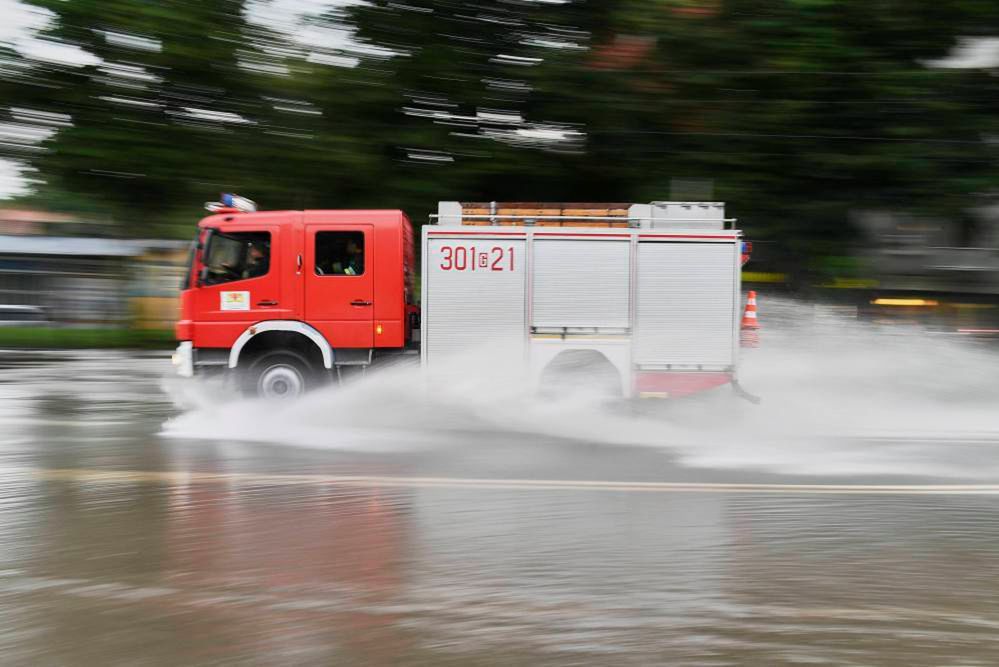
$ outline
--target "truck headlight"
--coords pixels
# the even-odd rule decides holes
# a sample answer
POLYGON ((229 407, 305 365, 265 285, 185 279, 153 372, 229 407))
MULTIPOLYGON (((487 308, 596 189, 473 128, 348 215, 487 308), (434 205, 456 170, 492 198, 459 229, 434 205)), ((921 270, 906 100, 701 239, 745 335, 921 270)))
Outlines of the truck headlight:
POLYGON ((172 363, 176 369, 179 376, 188 378, 193 377, 193 343, 190 341, 185 341, 180 343, 172 356, 172 363))

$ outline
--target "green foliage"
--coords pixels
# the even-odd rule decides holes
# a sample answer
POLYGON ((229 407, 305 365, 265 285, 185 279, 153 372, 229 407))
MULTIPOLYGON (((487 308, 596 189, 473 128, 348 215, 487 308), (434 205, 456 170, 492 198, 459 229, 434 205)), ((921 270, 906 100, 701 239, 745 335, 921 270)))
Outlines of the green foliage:
POLYGON ((187 236, 199 204, 222 190, 235 190, 271 208, 400 207, 421 221, 439 199, 638 201, 669 198, 673 178, 709 180, 752 237, 779 241, 789 252, 822 254, 850 238, 849 211, 864 208, 889 208, 920 212, 952 212, 996 180, 996 155, 984 138, 999 134, 993 106, 999 81, 986 71, 931 68, 924 63, 947 55, 961 36, 979 34, 999 16, 995 3, 967 0, 944 3, 921 0, 621 0, 557 3, 480 0, 377 0, 330 11, 312 22, 352 36, 331 46, 297 43, 292 31, 267 30, 248 22, 244 0, 33 0, 57 16, 49 38, 80 46, 103 63, 81 67, 46 66, 0 51, 0 93, 15 106, 69 114, 73 119, 36 153, 15 153, 36 167, 47 184, 38 195, 62 201, 88 201, 120 222, 130 234, 187 236))
POLYGON ((2 327, 0 331, 0 349, 168 349, 177 345, 171 330, 116 329, 93 329, 46 327, 2 327))

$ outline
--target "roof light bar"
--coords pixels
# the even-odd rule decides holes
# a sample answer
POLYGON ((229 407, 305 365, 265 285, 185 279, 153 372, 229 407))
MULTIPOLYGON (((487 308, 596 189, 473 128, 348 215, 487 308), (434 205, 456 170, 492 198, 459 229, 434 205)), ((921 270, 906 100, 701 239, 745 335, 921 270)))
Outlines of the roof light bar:
POLYGON ((258 211, 256 203, 246 198, 230 193, 222 193, 219 202, 205 202, 205 209, 212 213, 229 212, 240 212, 249 213, 258 211))

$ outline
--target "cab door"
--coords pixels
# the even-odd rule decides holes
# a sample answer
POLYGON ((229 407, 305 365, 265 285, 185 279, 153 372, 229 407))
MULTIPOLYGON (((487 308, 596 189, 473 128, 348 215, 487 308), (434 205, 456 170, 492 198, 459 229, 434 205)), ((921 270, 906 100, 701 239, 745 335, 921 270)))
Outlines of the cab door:
POLYGON ((202 257, 203 273, 196 277, 200 288, 193 291, 196 323, 196 345, 200 347, 229 347, 248 325, 265 320, 288 318, 292 297, 282 279, 282 271, 286 270, 281 244, 288 242, 291 231, 277 224, 241 224, 212 230, 202 257))
POLYGON ((374 241, 373 226, 360 224, 338 224, 306 226, 305 241, 306 260, 304 273, 306 321, 321 332, 334 348, 372 348, 374 343, 373 325, 374 317, 374 241))

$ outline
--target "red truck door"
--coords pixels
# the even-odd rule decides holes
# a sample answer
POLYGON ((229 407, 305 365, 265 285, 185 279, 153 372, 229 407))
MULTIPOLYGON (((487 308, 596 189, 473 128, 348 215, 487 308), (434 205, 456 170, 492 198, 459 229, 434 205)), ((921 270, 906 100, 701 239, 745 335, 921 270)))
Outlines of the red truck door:
POLYGON ((292 311, 293 299, 282 279, 282 271, 285 271, 283 245, 291 242, 291 230, 278 225, 261 222, 242 224, 212 231, 203 257, 204 273, 198 277, 202 287, 195 291, 195 310, 197 321, 197 345, 201 347, 228 347, 246 327, 258 321, 287 318, 292 311))
POLYGON ((305 292, 305 320, 320 331, 335 348, 372 348, 374 343, 373 325, 374 315, 374 241, 373 226, 361 224, 307 225, 305 237, 306 258, 304 274, 305 292))

